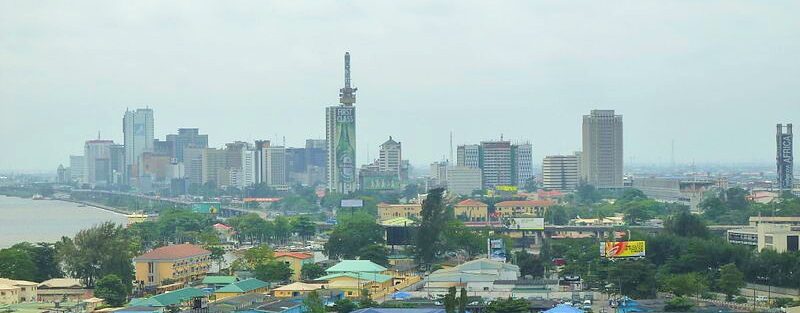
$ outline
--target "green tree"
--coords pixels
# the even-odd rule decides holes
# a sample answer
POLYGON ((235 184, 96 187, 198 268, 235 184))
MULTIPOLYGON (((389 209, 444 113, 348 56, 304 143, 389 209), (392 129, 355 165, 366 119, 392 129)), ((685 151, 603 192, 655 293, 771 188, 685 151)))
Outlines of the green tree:
POLYGON ((278 261, 269 261, 256 265, 254 271, 255 277, 261 280, 271 282, 281 282, 288 281, 292 274, 292 270, 286 263, 278 261))
POLYGON ((594 186, 589 184, 581 183, 578 187, 575 194, 576 200, 579 203, 588 204, 592 204, 597 202, 601 200, 601 196, 594 186))
POLYGON ((516 260, 516 265, 520 266, 520 274, 523 276, 542 277, 544 274, 544 263, 540 259, 535 257, 531 254, 524 250, 515 253, 514 259, 516 260))
POLYGON ((739 289, 745 286, 744 275, 733 263, 730 263, 725 265, 720 268, 720 276, 717 283, 717 287, 719 291, 725 294, 727 301, 731 301, 735 295, 739 295, 739 289))
POLYGON ((619 287, 621 294, 626 295, 632 298, 651 298, 655 296, 657 288, 657 282, 655 278, 655 266, 646 259, 641 260, 621 260, 613 263, 608 272, 609 280, 619 287))
POLYGON ((225 253, 225 252, 224 248, 217 246, 206 246, 205 249, 211 252, 211 253, 210 257, 212 261, 217 262, 218 268, 221 270, 225 261, 224 257, 225 253))
POLYGON ((567 214, 565 207, 560 205, 556 205, 551 207, 545 211, 545 215, 544 218, 546 223, 552 225, 568 225, 570 218, 567 214))
POLYGON ((382 228, 376 223, 374 218, 367 214, 360 213, 344 218, 340 218, 339 223, 333 230, 324 246, 326 255, 330 258, 335 259, 343 258, 348 259, 353 259, 358 256, 362 247, 374 244, 380 244, 384 242, 384 233, 382 228))
POLYGON ((60 257, 63 261, 67 273, 73 277, 80 278, 88 287, 93 288, 97 280, 109 274, 113 274, 119 277, 126 286, 126 290, 130 290, 133 279, 133 265, 131 261, 135 247, 122 226, 107 222, 91 228, 82 230, 75 235, 74 240, 64 236, 61 241, 56 244, 56 248, 60 257))
POLYGON ((36 274, 36 265, 30 255, 23 250, 12 248, 0 250, 0 277, 4 278, 22 280, 34 281, 36 274))
POLYGON ((94 292, 94 296, 104 299, 107 304, 111 306, 121 306, 125 304, 127 299, 127 290, 121 279, 117 275, 109 274, 97 281, 94 292))
POLYGON ((508 297, 510 298, 499 298, 495 300, 486 307, 486 312, 491 313, 525 313, 530 311, 530 305, 527 300, 523 299, 514 298, 508 297))
POLYGON ((388 252, 386 248, 382 245, 378 244, 372 244, 361 248, 359 252, 359 259, 364 260, 369 260, 377 264, 385 267, 388 266, 388 252))
POLYGON ((366 288, 361 290, 359 299, 358 304, 359 302, 359 308, 366 308, 377 307, 378 303, 373 300, 368 289, 367 290, 366 288))
POLYGON ((307 240, 315 235, 316 231, 316 225, 312 222, 310 218, 306 216, 301 216, 292 220, 290 224, 292 231, 294 232, 304 240, 307 240))
POLYGON ((466 313, 466 308, 469 302, 469 300, 466 289, 462 287, 460 291, 460 295, 458 303, 458 313, 466 313))
POLYGON ((436 188, 430 190, 422 205, 421 216, 421 221, 417 230, 416 243, 416 250, 417 258, 420 263, 429 266, 433 262, 436 255, 436 245, 447 218, 443 201, 444 188, 436 188))
POLYGON ((665 312, 689 312, 695 304, 691 300, 683 297, 678 297, 668 300, 664 308, 665 312))
POLYGON ((260 245, 246 250, 241 258, 235 260, 232 266, 234 269, 243 270, 251 270, 255 269, 258 265, 266 263, 274 260, 274 251, 267 245, 260 245))
POLYGON ((452 286, 448 288, 448 292, 445 296, 443 300, 444 305, 446 313, 456 313, 457 308, 458 304, 458 300, 456 296, 456 287, 452 286))
POLYGON ((705 282, 706 279, 698 274, 693 272, 694 273, 689 273, 674 275, 671 276, 665 280, 665 285, 669 291, 679 297, 686 296, 698 296, 707 290, 708 286, 705 282))
POLYGON ((320 277, 324 276, 326 272, 322 267, 314 263, 308 263, 302 265, 301 271, 301 275, 302 279, 307 280, 313 280, 320 277))
POLYGON ((699 217, 688 212, 685 211, 670 217, 665 222, 665 230, 669 233, 684 237, 695 237, 706 238, 710 235, 708 229, 705 223, 699 217))
POLYGON ((31 258, 35 265, 36 270, 33 281, 40 282, 53 278, 62 277, 63 273, 60 268, 59 262, 56 251, 53 244, 41 242, 36 244, 25 242, 14 244, 11 248, 20 250, 26 252, 31 258))
POLYGON ((323 303, 322 299, 319 294, 315 291, 311 291, 306 297, 303 301, 303 304, 307 307, 307 312, 316 313, 325 313, 325 307, 323 303))
POLYGON ((343 298, 338 300, 334 303, 334 307, 337 313, 348 313, 354 311, 358 308, 357 305, 350 300, 346 298, 343 298))

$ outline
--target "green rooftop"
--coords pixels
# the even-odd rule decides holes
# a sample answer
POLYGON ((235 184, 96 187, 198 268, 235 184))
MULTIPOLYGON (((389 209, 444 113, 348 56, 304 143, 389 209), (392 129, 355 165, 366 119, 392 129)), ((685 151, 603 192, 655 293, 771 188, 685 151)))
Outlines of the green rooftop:
POLYGON ((188 287, 144 299, 135 299, 130 302, 129 306, 145 306, 162 307, 179 304, 194 298, 207 296, 203 291, 195 288, 188 287))
POLYGON ((235 276, 206 276, 202 281, 203 284, 207 284, 224 285, 235 283, 239 279, 235 276))
POLYGON ((317 278, 316 280, 328 280, 340 277, 348 277, 357 279, 377 282, 382 283, 392 279, 393 277, 389 275, 375 273, 361 272, 363 273, 345 272, 343 273, 336 273, 317 278))
POLYGON ((387 268, 374 263, 368 260, 343 260, 337 264, 327 269, 326 272, 330 274, 337 273, 349 272, 360 273, 379 273, 387 270, 387 268))
POLYGON ((248 292, 262 288, 268 287, 269 285, 268 283, 254 278, 250 278, 252 279, 248 279, 232 283, 219 289, 215 292, 224 293, 243 293, 248 292))

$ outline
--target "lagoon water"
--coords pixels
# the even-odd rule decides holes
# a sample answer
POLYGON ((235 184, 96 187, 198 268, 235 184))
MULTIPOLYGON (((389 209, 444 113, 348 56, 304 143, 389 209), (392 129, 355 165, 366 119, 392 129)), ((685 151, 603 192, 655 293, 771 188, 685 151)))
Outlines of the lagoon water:
POLYGON ((119 214, 88 206, 82 207, 75 203, 52 200, 35 200, 2 196, 0 194, 0 248, 6 248, 21 241, 38 242, 56 242, 63 236, 73 237, 80 230, 108 221, 124 225, 126 220, 124 215, 119 214))

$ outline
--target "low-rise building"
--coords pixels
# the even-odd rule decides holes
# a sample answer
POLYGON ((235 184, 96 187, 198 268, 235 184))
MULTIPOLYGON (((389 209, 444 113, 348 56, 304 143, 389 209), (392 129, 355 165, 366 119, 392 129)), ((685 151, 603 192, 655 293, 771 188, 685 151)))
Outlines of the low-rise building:
POLYGON ((519 267, 511 264, 487 259, 476 259, 451 268, 441 269, 430 274, 425 280, 424 289, 429 292, 441 293, 446 292, 450 287, 465 288, 468 292, 475 291, 492 291, 495 281, 516 280, 520 277, 519 267))
POLYGON ((319 284, 298 282, 294 282, 294 283, 276 288, 272 290, 273 295, 277 298, 283 298, 304 297, 312 291, 319 290, 325 288, 325 284, 319 284))
POLYGON ((33 302, 37 300, 37 289, 38 283, 29 281, 0 278, 0 288, 4 289, 0 293, 0 303, 8 304, 12 303, 33 302), (5 302, 13 299, 16 295, 16 300, 9 302, 5 302))
POLYGON ((205 307, 208 301, 208 296, 202 290, 194 288, 188 287, 146 298, 140 298, 131 300, 129 304, 132 307, 138 306, 162 308, 169 307, 175 307, 179 309, 184 308, 198 308, 205 307))
POLYGON ((388 269, 368 260, 344 260, 326 270, 326 275, 315 280, 328 283, 324 284, 330 288, 342 290, 347 298, 359 298, 362 289, 368 289, 372 297, 377 298, 393 292, 393 277, 384 273, 388 269))
POLYGON ((77 302, 83 300, 88 299, 93 297, 93 291, 84 286, 79 279, 69 278, 54 278, 38 284, 37 289, 37 300, 40 302, 51 302, 62 301, 65 299, 68 301, 77 302))
POLYGON ((230 297, 239 296, 244 294, 259 293, 264 293, 268 291, 269 283, 260 280, 255 278, 252 278, 232 283, 217 290, 214 294, 217 300, 226 298, 230 297))
POLYGON ((235 276, 207 276, 202 279, 202 284, 206 285, 206 287, 210 289, 217 290, 223 287, 234 283, 240 280, 235 276))
POLYGON ((738 229, 727 230, 727 239, 730 243, 750 246, 755 248, 759 251, 766 249, 773 250, 777 252, 800 251, 800 226, 796 226, 784 224, 759 223, 755 226, 745 227, 738 229))
POLYGON ((475 222, 478 221, 487 221, 488 217, 488 205, 482 202, 476 200, 470 199, 461 201, 454 206, 454 212, 455 218, 465 221, 475 222))
POLYGON ((421 217, 422 205, 418 203, 402 204, 391 204, 381 203, 377 205, 378 209, 378 216, 381 221, 389 219, 398 217, 402 217, 416 219, 420 219, 421 217))
POLYGON ((210 258, 211 252, 202 248, 202 247, 190 244, 180 244, 156 248, 133 259, 135 263, 136 281, 140 285, 151 289, 162 285, 165 280, 169 280, 179 282, 188 282, 201 279, 207 273, 210 268, 210 258))
POLYGON ((310 264, 314 264, 314 258, 312 254, 301 252, 276 251, 274 254, 275 259, 282 262, 286 263, 293 272, 291 279, 294 281, 301 281, 301 272, 303 265, 310 264))
POLYGON ((550 201, 534 200, 523 200, 521 201, 505 201, 495 204, 495 214, 499 217, 544 217, 546 210, 555 203, 550 201))

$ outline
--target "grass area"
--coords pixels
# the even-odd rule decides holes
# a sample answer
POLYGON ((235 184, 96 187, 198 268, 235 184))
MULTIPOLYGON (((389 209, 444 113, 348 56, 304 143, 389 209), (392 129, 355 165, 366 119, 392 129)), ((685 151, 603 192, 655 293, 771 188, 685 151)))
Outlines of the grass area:
MULTIPOLYGON (((36 302, 38 303, 27 303, 13 304, 8 307, 15 313, 38 313, 55 307, 55 303, 36 302)), ((70 307, 75 305, 78 303, 72 302, 68 302, 62 303, 60 305, 61 308, 70 307)))

